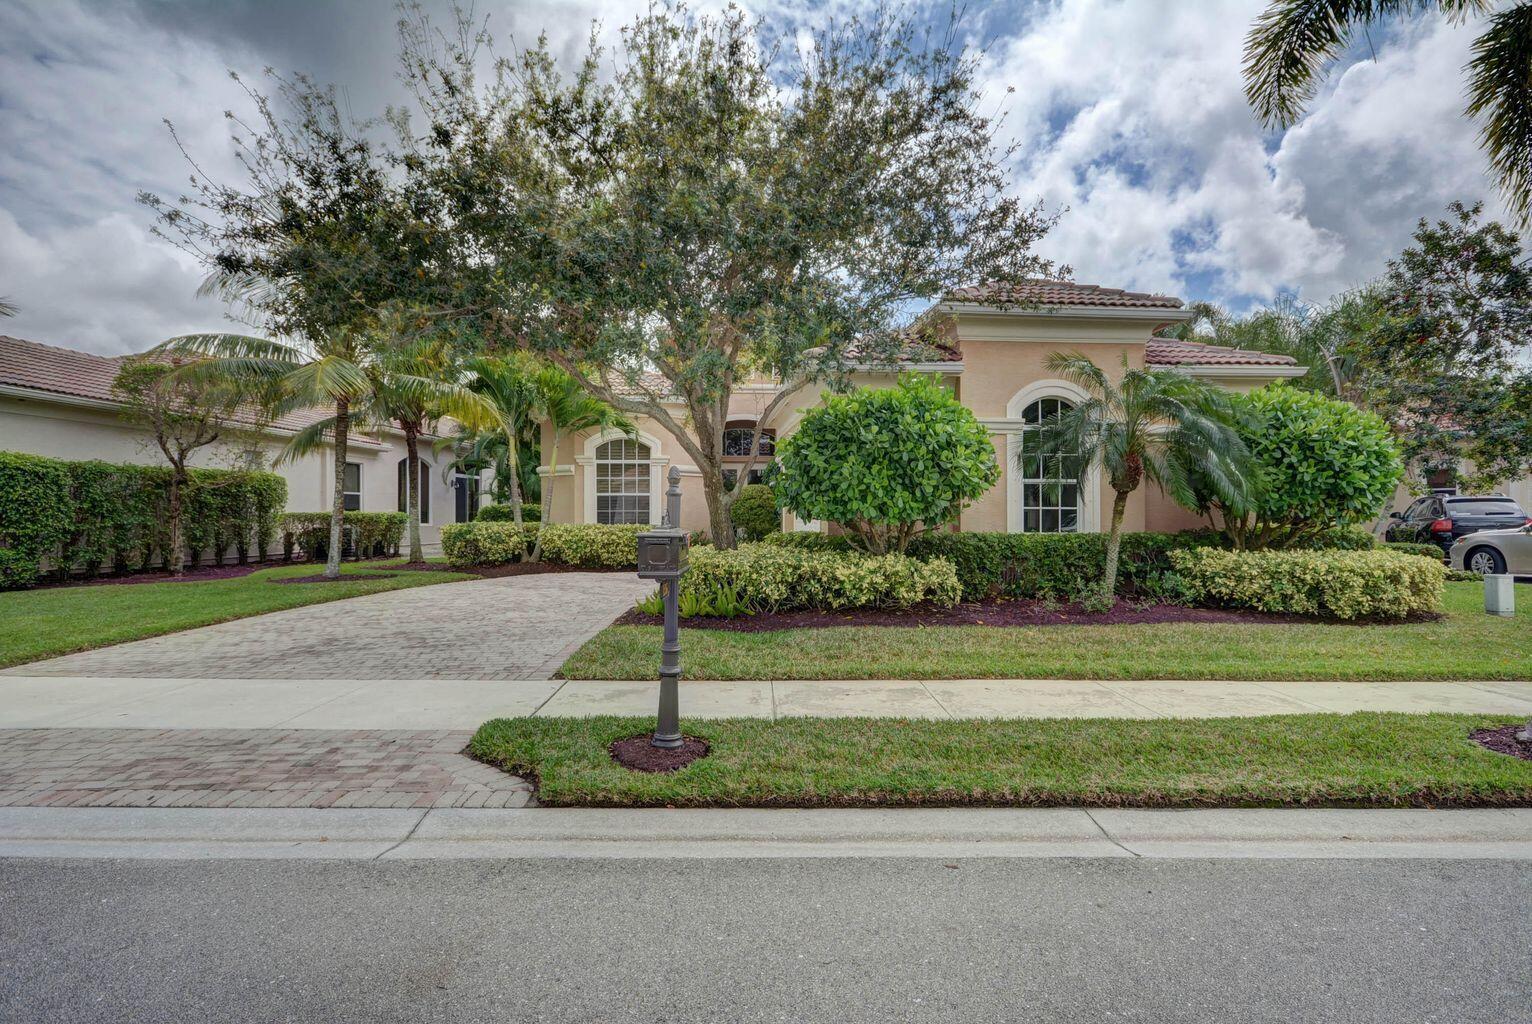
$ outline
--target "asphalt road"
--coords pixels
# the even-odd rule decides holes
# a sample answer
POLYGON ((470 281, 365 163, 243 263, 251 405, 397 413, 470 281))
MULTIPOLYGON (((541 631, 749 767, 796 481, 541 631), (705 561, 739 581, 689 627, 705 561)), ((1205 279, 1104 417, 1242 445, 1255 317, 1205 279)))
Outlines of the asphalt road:
POLYGON ((1532 1021, 1532 865, 1499 861, 967 860, 854 860, 597 860, 369 862, 0 860, 0 1021, 131 1022, 654 1021, 1209 1022, 1532 1021))

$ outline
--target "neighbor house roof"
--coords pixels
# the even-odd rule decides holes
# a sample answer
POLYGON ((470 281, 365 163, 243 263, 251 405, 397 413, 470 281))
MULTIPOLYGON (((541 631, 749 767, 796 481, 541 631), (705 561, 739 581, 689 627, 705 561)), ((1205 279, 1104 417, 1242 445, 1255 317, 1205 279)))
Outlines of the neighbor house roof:
POLYGON ((1150 365, 1171 366, 1295 366, 1297 361, 1289 356, 1250 350, 1226 348, 1200 342, 1161 338, 1148 339, 1145 349, 1145 362, 1150 365))
MULTIPOLYGON (((104 356, 0 335, 0 388, 15 388, 116 405, 120 403, 111 386, 128 355, 104 356)), ((307 409, 287 414, 273 421, 269 426, 282 431, 297 431, 329 415, 325 410, 307 409)), ((376 440, 353 434, 354 439, 364 443, 377 444, 376 440)))
POLYGON ((1180 299, 1172 296, 1130 291, 1087 284, 1039 279, 1025 279, 1017 282, 989 283, 958 287, 946 294, 945 301, 977 304, 1096 307, 1114 307, 1179 309, 1183 305, 1180 299))

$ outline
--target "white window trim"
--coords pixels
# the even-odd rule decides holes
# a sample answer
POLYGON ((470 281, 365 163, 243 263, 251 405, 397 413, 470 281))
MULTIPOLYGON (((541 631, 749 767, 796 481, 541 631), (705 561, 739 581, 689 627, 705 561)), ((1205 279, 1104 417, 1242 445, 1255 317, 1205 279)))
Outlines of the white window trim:
POLYGON ((583 522, 594 525, 597 521, 596 481, 595 466, 597 449, 607 441, 634 439, 650 448, 650 525, 658 525, 663 512, 664 467, 670 463, 669 457, 662 455, 662 443, 653 435, 640 430, 633 436, 620 430, 610 429, 593 434, 584 441, 580 454, 575 457, 582 494, 582 512, 583 522))
MULTIPOLYGON (((1071 382, 1055 379, 1035 381, 1016 392, 1007 403, 1005 419, 985 421, 990 430, 1006 435, 1005 464, 1007 532, 1023 533, 1023 482, 1016 461, 1021 451, 1024 423, 1022 417, 1028 405, 1041 398, 1059 398, 1077 405, 1089 397, 1085 391, 1071 382)), ((1093 465, 1081 485, 1078 533, 1100 533, 1100 493, 1101 483, 1099 467, 1093 465)))

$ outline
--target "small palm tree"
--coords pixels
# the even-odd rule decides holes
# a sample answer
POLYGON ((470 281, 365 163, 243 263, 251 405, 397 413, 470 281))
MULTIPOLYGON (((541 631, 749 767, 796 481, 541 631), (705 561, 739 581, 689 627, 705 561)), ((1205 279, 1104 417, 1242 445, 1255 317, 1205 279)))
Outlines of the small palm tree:
POLYGON ((1218 388, 1169 369, 1129 369, 1125 363, 1121 380, 1114 382, 1084 354, 1054 352, 1045 363, 1049 373, 1080 386, 1088 397, 1044 421, 1038 436, 1042 450, 1058 461, 1071 466, 1081 486, 1092 468, 1099 466, 1114 493, 1105 569, 1098 600, 1109 606, 1114 599, 1123 518, 1128 497, 1147 477, 1179 503, 1193 504, 1192 475, 1200 475, 1215 492, 1235 497, 1249 489, 1248 454, 1236 430, 1227 398, 1218 388))
POLYGON ((291 460, 311 451, 328 438, 333 444, 335 458, 329 546, 324 576, 332 580, 340 574, 347 446, 356 413, 364 413, 373 396, 375 376, 367 371, 367 364, 380 356, 383 340, 377 333, 343 328, 305 345, 236 334, 199 334, 172 338, 156 349, 173 355, 200 357, 182 372, 220 376, 237 383, 277 417, 301 409, 329 406, 335 414, 298 432, 290 440, 278 460, 291 460))
MULTIPOLYGON (((487 403, 498 431, 504 439, 504 454, 507 464, 513 520, 518 525, 522 525, 521 439, 533 424, 536 398, 533 382, 536 368, 525 356, 514 356, 510 358, 478 357, 466 361, 463 368, 469 376, 467 387, 481 396, 487 403)), ((487 442, 481 442, 477 448, 488 448, 487 442)))
POLYGON ((1468 66, 1468 103, 1464 114, 1480 122, 1480 140, 1509 206, 1525 226, 1532 212, 1532 83, 1527 70, 1532 61, 1532 2, 1498 5, 1487 0, 1272 0, 1248 33, 1244 56, 1244 72, 1248 101, 1268 127, 1291 126, 1313 95, 1322 72, 1344 49, 1357 26, 1433 7, 1450 19, 1463 19, 1476 14, 1488 15, 1488 26, 1475 42, 1468 66))
POLYGON ((0 296, 0 317, 11 317, 16 315, 19 309, 16 305, 6 298, 0 296))
POLYGON ((618 429, 631 436, 637 435, 633 423, 610 406, 589 394, 572 376, 557 367, 545 366, 537 371, 532 378, 536 414, 548 423, 552 433, 551 443, 548 447, 548 476, 541 490, 542 495, 540 525, 531 560, 536 561, 540 559, 543 527, 551 521, 553 484, 558 466, 558 451, 561 441, 572 433, 593 429, 618 429))

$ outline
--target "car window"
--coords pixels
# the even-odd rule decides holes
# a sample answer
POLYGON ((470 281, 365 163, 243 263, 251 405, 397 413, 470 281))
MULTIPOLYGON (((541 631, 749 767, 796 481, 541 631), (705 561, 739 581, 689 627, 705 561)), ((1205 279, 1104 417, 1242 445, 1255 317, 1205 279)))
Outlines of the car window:
POLYGON ((1427 502, 1427 499, 1416 499, 1406 510, 1403 515, 1403 518, 1408 519, 1418 518, 1427 502))
POLYGON ((1441 501, 1438 499, 1429 499, 1423 513, 1423 517, 1428 518, 1437 518, 1444 514, 1441 501))
POLYGON ((1487 514, 1512 516, 1524 514, 1521 508, 1512 498, 1473 498, 1449 500, 1448 507, 1451 512, 1459 514, 1487 514))

